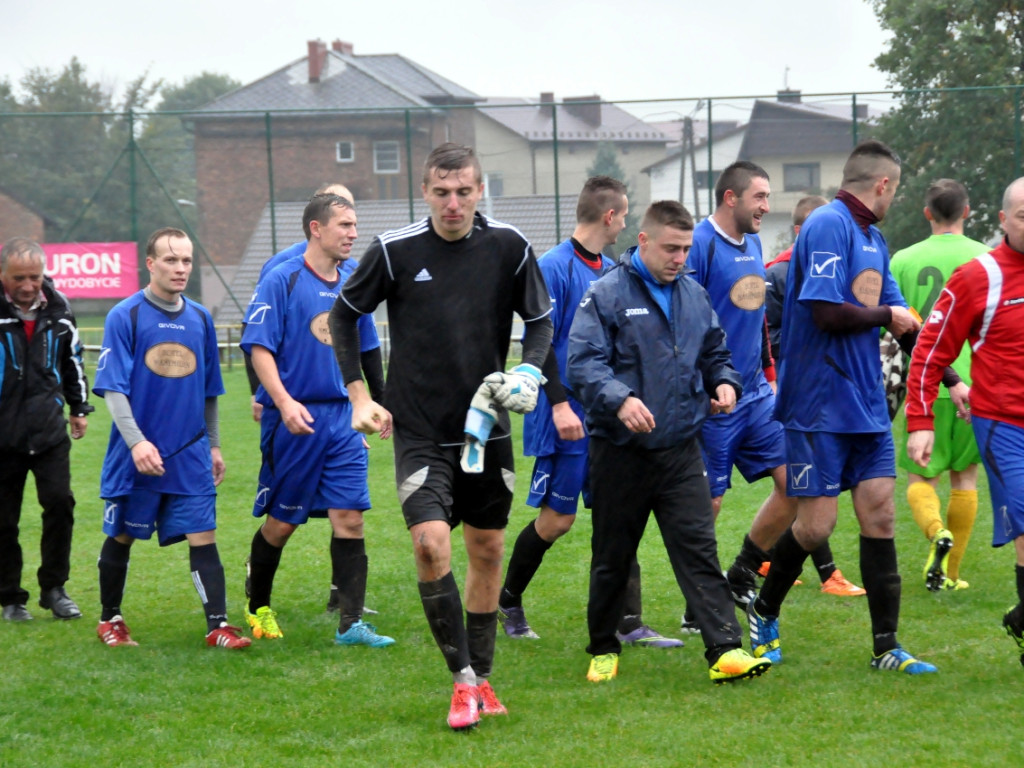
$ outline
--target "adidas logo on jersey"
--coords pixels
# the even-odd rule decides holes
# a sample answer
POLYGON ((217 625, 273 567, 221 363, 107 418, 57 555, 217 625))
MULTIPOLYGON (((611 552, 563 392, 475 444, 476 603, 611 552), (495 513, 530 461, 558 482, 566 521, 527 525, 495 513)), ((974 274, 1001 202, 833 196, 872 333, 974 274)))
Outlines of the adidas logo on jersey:
POLYGON ((425 281, 431 281, 432 277, 426 268, 424 268, 415 276, 414 281, 418 282, 425 281))

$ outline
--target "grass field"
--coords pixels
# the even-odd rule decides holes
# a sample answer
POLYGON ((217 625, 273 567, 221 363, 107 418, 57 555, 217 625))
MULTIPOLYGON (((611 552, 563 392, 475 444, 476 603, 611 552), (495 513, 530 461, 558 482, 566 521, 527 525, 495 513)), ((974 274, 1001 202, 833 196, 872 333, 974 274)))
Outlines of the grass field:
MULTIPOLYGON (((107 648, 95 639, 98 599, 96 560, 102 540, 98 479, 110 423, 101 404, 85 438, 73 448, 73 477, 78 506, 71 579, 67 587, 87 616, 78 622, 58 622, 36 606, 39 518, 33 496, 26 504, 21 533, 26 562, 23 578, 37 620, 19 625, 0 623, 3 681, 0 697, 0 766, 200 766, 229 764, 290 766, 886 766, 1019 766, 1024 672, 998 621, 1014 599, 1013 554, 989 547, 993 519, 985 490, 962 576, 972 583, 968 591, 934 595, 925 591, 920 574, 927 546, 910 516, 900 483, 898 536, 904 584, 900 639, 911 652, 938 665, 941 673, 920 678, 868 670, 870 635, 865 599, 822 596, 810 563, 785 606, 781 626, 785 662, 760 679, 720 688, 710 685, 699 637, 680 650, 625 649, 616 681, 600 686, 586 682, 586 611, 590 517, 583 511, 575 529, 552 549, 525 599, 529 618, 542 640, 513 642, 500 635, 492 680, 511 715, 487 720, 471 734, 453 734, 445 724, 451 681, 423 618, 410 547, 393 487, 390 444, 371 438, 371 492, 376 507, 366 515, 370 576, 367 603, 381 612, 370 620, 399 643, 386 650, 336 648, 332 641, 336 618, 323 611, 330 575, 327 524, 316 520, 294 536, 283 557, 273 597, 286 638, 236 653, 204 647, 204 616, 190 580, 185 545, 161 549, 153 541, 135 544, 123 607, 139 648, 107 648)), ((234 623, 242 622, 244 561, 256 524, 250 513, 259 461, 257 425, 250 420, 244 375, 239 368, 226 375, 227 395, 221 401, 221 429, 228 472, 219 494, 219 545, 228 576, 229 612, 234 623)), ((646 620, 664 633, 676 633, 683 605, 654 525, 642 545, 646 620)), ((719 525, 720 556, 730 562, 768 486, 738 482, 725 501, 719 525)), ((846 499, 832 543, 839 566, 858 583, 856 522, 846 499)), ((523 503, 529 463, 521 459, 508 545, 531 515, 523 503)), ((456 556, 455 572, 461 583, 465 560, 456 556)))

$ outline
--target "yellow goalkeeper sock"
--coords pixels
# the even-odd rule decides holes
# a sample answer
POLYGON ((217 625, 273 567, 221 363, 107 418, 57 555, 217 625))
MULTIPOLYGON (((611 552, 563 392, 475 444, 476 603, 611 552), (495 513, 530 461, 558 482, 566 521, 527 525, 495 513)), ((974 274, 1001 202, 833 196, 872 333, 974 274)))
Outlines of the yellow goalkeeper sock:
POLYGON ((951 493, 947 509, 947 515, 948 527, 954 538, 954 544, 949 555, 947 577, 954 580, 959 579, 960 567, 976 518, 978 507, 978 492, 974 490, 961 490, 953 489, 951 493))
POLYGON ((916 523, 929 541, 933 538, 938 531, 944 527, 940 514, 940 500, 933 487, 926 482, 918 481, 909 485, 907 491, 907 499, 916 523))

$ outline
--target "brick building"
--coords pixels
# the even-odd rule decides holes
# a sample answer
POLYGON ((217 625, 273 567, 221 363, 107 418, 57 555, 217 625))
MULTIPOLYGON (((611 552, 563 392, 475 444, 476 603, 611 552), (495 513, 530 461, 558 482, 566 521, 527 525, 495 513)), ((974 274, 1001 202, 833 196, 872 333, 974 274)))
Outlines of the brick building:
POLYGON ((15 193, 0 187, 0 244, 15 236, 28 237, 38 242, 44 242, 47 222, 47 217, 26 203, 22 202, 15 193))

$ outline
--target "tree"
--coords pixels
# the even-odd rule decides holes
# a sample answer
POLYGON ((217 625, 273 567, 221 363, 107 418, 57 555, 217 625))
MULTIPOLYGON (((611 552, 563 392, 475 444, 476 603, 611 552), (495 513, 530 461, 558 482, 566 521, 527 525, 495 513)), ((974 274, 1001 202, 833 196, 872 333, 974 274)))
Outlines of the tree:
POLYGON ((890 210, 883 227, 893 251, 925 238, 929 231, 921 212, 926 188, 936 178, 947 177, 962 181, 970 192, 973 214, 967 224, 967 235, 986 241, 997 233, 1002 194, 1007 184, 1022 173, 1014 138, 1024 94, 1024 20, 1018 0, 947 0, 941 2, 914 0, 869 0, 882 28, 892 33, 889 49, 875 59, 875 67, 888 74, 889 86, 901 90, 898 107, 881 119, 876 136, 892 146, 904 160, 898 201, 890 210), (987 88, 983 90, 942 90, 938 89, 987 88))
MULTIPOLYGON (((602 141, 597 144, 597 150, 593 164, 587 168, 588 176, 605 175, 623 182, 627 187, 628 196, 629 183, 617 159, 618 152, 613 142, 602 141)), ((606 255, 615 258, 622 251, 636 243, 639 230, 639 216, 631 204, 630 211, 627 215, 624 230, 619 236, 615 245, 606 248, 606 255)))

